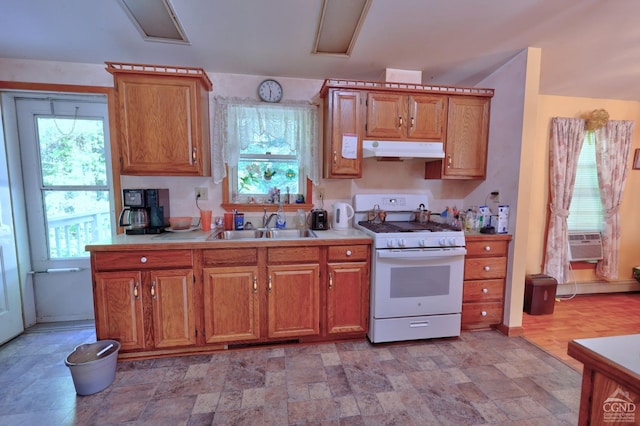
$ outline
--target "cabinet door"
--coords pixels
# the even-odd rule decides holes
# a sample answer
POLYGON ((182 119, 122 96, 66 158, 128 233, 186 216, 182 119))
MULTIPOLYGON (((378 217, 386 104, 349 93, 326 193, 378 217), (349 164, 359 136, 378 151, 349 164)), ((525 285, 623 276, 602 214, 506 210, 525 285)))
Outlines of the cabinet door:
POLYGON ((299 265, 273 265, 268 267, 267 287, 268 309, 268 338, 294 337, 319 334, 319 274, 320 268, 318 264, 303 264, 299 265))
POLYGON ((486 167, 488 142, 490 99, 475 97, 449 97, 447 129, 445 148, 445 163, 443 169, 443 177, 472 178, 484 178, 486 174, 486 167))
POLYGON ((142 294, 142 278, 140 272, 133 271, 131 272, 116 272, 94 273, 94 295, 96 336, 98 340, 111 339, 120 341, 122 351, 145 348, 142 294))
POLYGON ((245 340, 254 340, 260 338, 260 322, 259 295, 257 281, 258 271, 256 266, 204 268, 203 272, 204 280, 204 300, 205 338, 207 343, 227 342, 245 340))
POLYGON ((362 177, 362 144, 361 140, 362 130, 361 94, 357 91, 351 91, 333 90, 325 101, 326 103, 324 114, 326 123, 325 129, 324 178, 347 178, 362 177), (342 144, 346 140, 351 140, 355 139, 355 147, 342 144))
POLYGON ((366 262, 350 262, 346 263, 336 263, 328 264, 327 314, 327 330, 329 334, 354 332, 366 332, 368 323, 369 289, 368 268, 366 262))
POLYGON ((159 270, 150 272, 150 293, 153 316, 154 344, 156 348, 163 348, 179 346, 195 345, 196 337, 194 291, 194 276, 191 268, 181 270, 159 270))
POLYGON ((208 163, 203 156, 210 154, 201 147, 203 121, 200 116, 202 107, 199 103, 197 81, 179 77, 157 76, 126 75, 117 78, 116 83, 119 108, 118 113, 119 139, 122 174, 153 175, 206 175, 204 168, 208 163))
POLYGON ((369 138, 394 139, 400 139, 406 136, 406 129, 408 125, 406 120, 407 112, 407 97, 403 95, 388 93, 368 93, 367 98, 367 105, 366 136, 369 138))
POLYGON ((428 95, 413 95, 408 97, 408 114, 407 118, 408 124, 407 137, 414 139, 443 141, 447 108, 447 97, 442 95, 428 95))

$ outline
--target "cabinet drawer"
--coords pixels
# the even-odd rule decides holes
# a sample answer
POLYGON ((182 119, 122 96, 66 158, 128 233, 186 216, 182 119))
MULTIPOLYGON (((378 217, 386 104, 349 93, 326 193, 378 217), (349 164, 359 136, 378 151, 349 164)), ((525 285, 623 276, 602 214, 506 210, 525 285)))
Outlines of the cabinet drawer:
POLYGON ((252 265, 257 265, 257 248, 238 248, 236 249, 227 249, 207 250, 203 250, 203 264, 205 267, 212 266, 229 266, 252 265))
POLYGON ((320 247, 282 247, 280 248, 269 248, 267 254, 268 263, 280 263, 285 262, 290 264, 293 263, 303 263, 312 262, 317 263, 320 259, 320 247))
POLYGON ((192 254, 191 250, 167 250, 165 251, 134 251, 112 252, 104 252, 94 253, 94 266, 96 271, 106 271, 136 269, 160 269, 180 267, 188 268, 192 268, 192 254))
POLYGON ((348 245, 346 246, 332 246, 328 248, 328 261, 360 261, 368 259, 368 245, 348 245))
POLYGON ((472 280, 464 281, 463 294, 463 302, 470 302, 503 301, 504 291, 504 279, 495 279, 493 280, 472 280))
POLYGON ((490 256, 496 257, 499 256, 507 256, 508 241, 504 240, 497 241, 493 240, 489 241, 485 240, 486 241, 467 241, 466 243, 467 257, 490 256))
POLYGON ((507 261, 506 257, 471 258, 466 257, 465 260, 464 280, 476 279, 504 278, 506 275, 506 269, 507 261))
POLYGON ((485 328, 502 323, 503 304, 500 302, 489 302, 487 303, 463 303, 462 312, 462 329, 485 328))

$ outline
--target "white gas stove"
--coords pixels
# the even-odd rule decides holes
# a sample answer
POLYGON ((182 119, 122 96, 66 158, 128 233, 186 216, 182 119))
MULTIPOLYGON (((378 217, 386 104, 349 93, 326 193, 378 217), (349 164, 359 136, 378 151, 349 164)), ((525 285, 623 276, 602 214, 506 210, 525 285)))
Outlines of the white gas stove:
POLYGON ((373 343, 394 341, 456 336, 460 334, 465 247, 464 231, 434 218, 428 221, 420 222, 420 211, 428 210, 427 197, 417 194, 356 194, 354 198, 354 226, 372 237, 374 242, 374 252, 372 256, 370 322, 368 336, 373 343))

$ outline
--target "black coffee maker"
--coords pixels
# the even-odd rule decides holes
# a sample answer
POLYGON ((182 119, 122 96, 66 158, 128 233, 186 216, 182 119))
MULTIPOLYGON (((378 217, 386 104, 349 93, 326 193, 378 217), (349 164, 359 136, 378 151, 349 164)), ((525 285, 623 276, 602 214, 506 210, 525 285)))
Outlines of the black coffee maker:
POLYGON ((124 208, 119 217, 119 225, 128 227, 125 231, 128 235, 151 234, 158 234, 164 231, 169 225, 170 210, 168 189, 123 189, 123 202, 124 208))

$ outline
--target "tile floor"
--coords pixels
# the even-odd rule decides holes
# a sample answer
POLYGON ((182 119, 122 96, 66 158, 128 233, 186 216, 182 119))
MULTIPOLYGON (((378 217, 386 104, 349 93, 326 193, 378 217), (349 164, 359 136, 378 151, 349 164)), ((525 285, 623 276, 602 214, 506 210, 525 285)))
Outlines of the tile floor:
POLYGON ((221 352, 211 355, 185 356, 142 361, 120 361, 117 366, 115 382, 106 389, 91 396, 76 396, 70 372, 63 360, 77 344, 96 341, 92 328, 81 328, 77 330, 28 332, 0 347, 0 425, 105 425, 109 424, 154 425, 285 425, 289 424, 358 425, 576 425, 582 375, 578 372, 520 337, 507 337, 495 331, 465 333, 459 338, 377 345, 362 341, 321 344, 292 345, 221 352))

